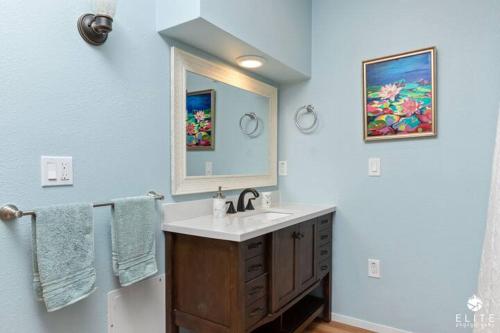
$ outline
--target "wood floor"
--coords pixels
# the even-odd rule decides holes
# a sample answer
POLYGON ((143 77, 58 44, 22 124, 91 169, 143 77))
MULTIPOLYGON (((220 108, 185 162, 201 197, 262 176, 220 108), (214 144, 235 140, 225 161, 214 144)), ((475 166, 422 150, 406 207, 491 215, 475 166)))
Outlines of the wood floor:
POLYGON ((328 323, 319 322, 315 322, 303 333, 374 333, 374 332, 342 324, 334 322, 328 323))

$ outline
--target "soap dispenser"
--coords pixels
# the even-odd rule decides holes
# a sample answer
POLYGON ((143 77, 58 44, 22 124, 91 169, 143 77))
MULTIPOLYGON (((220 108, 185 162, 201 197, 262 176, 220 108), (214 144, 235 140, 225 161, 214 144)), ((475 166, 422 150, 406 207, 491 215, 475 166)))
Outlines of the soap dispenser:
POLYGON ((226 202, 225 197, 222 191, 222 187, 220 185, 217 191, 213 198, 213 216, 216 218, 221 218, 225 217, 226 213, 226 202))

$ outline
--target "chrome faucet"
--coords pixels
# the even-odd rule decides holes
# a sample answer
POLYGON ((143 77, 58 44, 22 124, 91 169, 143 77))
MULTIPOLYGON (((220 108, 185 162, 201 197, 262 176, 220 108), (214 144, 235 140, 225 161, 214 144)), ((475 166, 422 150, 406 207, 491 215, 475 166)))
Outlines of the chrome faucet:
POLYGON ((252 188, 248 188, 243 190, 240 194, 238 199, 237 210, 239 212, 243 212, 246 210, 253 210, 255 209, 251 201, 254 200, 259 197, 259 195, 258 191, 252 188), (248 203, 245 208, 245 196, 247 193, 251 193, 255 196, 254 197, 249 199, 248 203))

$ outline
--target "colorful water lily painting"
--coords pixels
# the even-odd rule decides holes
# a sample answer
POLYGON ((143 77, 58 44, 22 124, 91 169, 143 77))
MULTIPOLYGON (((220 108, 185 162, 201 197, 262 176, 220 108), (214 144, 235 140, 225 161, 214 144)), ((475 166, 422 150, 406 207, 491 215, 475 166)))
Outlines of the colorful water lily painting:
POLYGON ((364 137, 365 141, 408 138, 436 135, 435 102, 435 47, 387 57, 370 60, 363 62, 364 94, 364 137))
POLYGON ((215 150, 215 133, 214 129, 215 119, 215 90, 211 89, 212 90, 206 90, 187 93, 186 102, 187 115, 186 122, 186 146, 187 150, 215 150))

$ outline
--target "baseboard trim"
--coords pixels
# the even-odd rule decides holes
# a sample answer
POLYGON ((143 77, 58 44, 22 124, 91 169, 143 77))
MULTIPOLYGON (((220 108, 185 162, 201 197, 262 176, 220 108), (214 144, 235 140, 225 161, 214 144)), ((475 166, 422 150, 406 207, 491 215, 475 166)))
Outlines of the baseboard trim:
POLYGON ((380 324, 375 323, 360 319, 336 313, 332 313, 332 317, 333 321, 352 326, 372 331, 379 333, 414 333, 412 332, 380 324))

